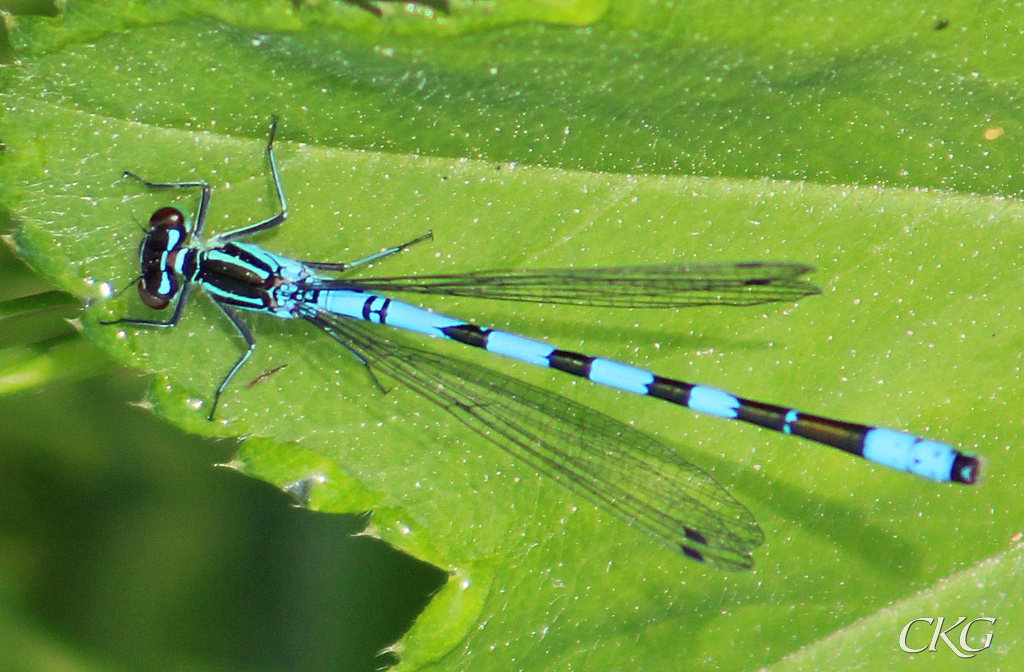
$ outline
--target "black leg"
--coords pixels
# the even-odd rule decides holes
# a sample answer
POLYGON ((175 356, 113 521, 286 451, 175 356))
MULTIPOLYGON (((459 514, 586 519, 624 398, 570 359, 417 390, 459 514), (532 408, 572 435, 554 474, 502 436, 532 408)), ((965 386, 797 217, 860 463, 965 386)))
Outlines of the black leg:
POLYGON ((382 394, 386 394, 390 391, 382 385, 365 358, 356 351, 345 339, 341 338, 331 326, 329 321, 325 318, 323 313, 318 311, 303 315, 303 317, 313 324, 319 327, 325 333, 348 351, 359 363, 363 365, 364 369, 372 383, 377 387, 382 394))
POLYGON ((221 381, 216 390, 208 419, 213 420, 215 411, 222 393, 226 386, 249 357, 255 348, 256 342, 250 330, 245 324, 232 310, 222 303, 215 301, 216 304, 232 323, 245 340, 247 347, 245 351, 239 358, 221 381))
POLYGON ((432 230, 427 233, 407 242, 384 250, 380 252, 352 262, 346 262, 338 263, 303 261, 302 263, 314 269, 336 272, 344 271, 369 263, 382 259, 402 251, 414 245, 423 241, 432 239, 432 230))
POLYGON ((201 188, 201 197, 199 209, 197 213, 193 229, 190 234, 197 236, 201 236, 211 195, 211 189, 208 183, 204 181, 197 181, 162 183, 151 182, 129 171, 124 171, 123 176, 129 178, 135 179, 147 187, 153 189, 180 188, 201 188))
POLYGON ((269 161, 272 176, 280 207, 280 211, 272 217, 247 227, 215 236, 217 242, 225 242, 273 228, 285 221, 288 215, 287 206, 273 150, 273 145, 278 119, 275 114, 272 120, 266 151, 269 161))

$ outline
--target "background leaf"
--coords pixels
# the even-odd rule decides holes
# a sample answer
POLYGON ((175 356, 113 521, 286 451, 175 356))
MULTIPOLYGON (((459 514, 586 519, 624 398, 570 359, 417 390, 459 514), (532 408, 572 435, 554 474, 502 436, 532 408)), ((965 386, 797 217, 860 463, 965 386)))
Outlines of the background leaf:
MULTIPOLYGON (((397 649, 405 668, 472 669, 741 669, 796 664, 809 647, 841 653, 843 637, 896 661, 898 624, 881 640, 858 635, 858 623, 898 604, 897 624, 922 615, 910 596, 987 562, 985 577, 1010 578, 1020 562, 998 559, 1019 531, 1014 450, 1024 431, 1014 405, 1022 340, 1013 330, 1021 251, 1019 152, 1015 61, 1020 44, 1001 32, 1006 6, 957 5, 934 17, 915 5, 842 3, 810 15, 805 5, 610 4, 595 24, 578 28, 518 22, 517 14, 399 12, 381 23, 354 9, 228 4, 215 18, 187 6, 75 8, 60 23, 24 23, 11 34, 22 59, 4 94, 4 202, 21 223, 17 242, 31 263, 63 288, 94 301, 132 278, 138 223, 168 198, 119 179, 126 167, 152 179, 208 179, 216 189, 207 226, 215 232, 260 219, 274 207, 261 151, 270 113, 281 114, 280 167, 292 214, 286 226, 259 238, 268 248, 299 258, 351 260, 433 229, 436 240, 387 262, 386 274, 670 261, 787 259, 815 264, 823 294, 792 307, 611 312, 449 300, 430 303, 443 311, 752 396, 853 420, 907 428, 986 455, 989 475, 981 488, 936 487, 800 443, 502 362, 443 343, 429 345, 556 389, 660 436, 710 472, 754 511, 769 537, 752 574, 728 575, 704 571, 518 465, 410 393, 378 394, 352 359, 304 325, 253 318, 259 349, 223 402, 221 423, 204 421, 210 392, 238 351, 237 339, 207 300, 196 300, 177 329, 159 333, 101 328, 95 320, 142 310, 129 295, 87 310, 88 336, 120 360, 156 373, 150 403, 192 433, 264 437, 244 445, 233 466, 305 493, 321 511, 375 510, 369 532, 452 573, 448 583, 397 649)), ((1015 632, 1000 620, 994 640, 1008 646, 1015 632)), ((984 602, 995 610, 1020 611, 1015 602, 984 602)), ((934 590, 939 612, 958 603, 934 590)))

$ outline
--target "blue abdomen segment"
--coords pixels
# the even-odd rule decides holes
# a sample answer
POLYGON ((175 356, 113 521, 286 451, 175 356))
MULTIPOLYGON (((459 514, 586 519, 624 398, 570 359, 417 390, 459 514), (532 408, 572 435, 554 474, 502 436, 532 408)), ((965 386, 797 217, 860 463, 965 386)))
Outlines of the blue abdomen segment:
POLYGON ((592 381, 639 394, 646 395, 648 386, 653 382, 654 378, 653 374, 644 370, 605 359, 593 358, 588 378, 592 381))
POLYGON ((425 334, 429 336, 439 337, 443 336, 443 329, 462 322, 459 320, 425 310, 400 301, 376 297, 376 301, 372 305, 368 304, 368 311, 375 316, 380 323, 425 334))
POLYGON ((959 453, 948 444, 922 438, 900 431, 882 428, 872 428, 866 433, 863 443, 863 456, 867 459, 904 471, 916 474, 937 481, 947 481, 952 480, 956 458, 959 453))
POLYGON ((459 320, 425 310, 406 303, 378 295, 357 290, 337 289, 323 289, 316 292, 315 304, 319 309, 329 313, 397 327, 435 337, 444 337, 443 328, 463 323, 459 320))
MULTIPOLYGON (((486 337, 486 349, 491 352, 517 359, 539 366, 549 366, 548 358, 554 350, 552 346, 504 332, 490 330, 486 337)), ((445 337, 450 337, 446 331, 445 337)), ((449 325, 451 327, 459 325, 449 325)))
MULTIPOLYGON (((697 385, 690 388, 688 401, 686 405, 693 410, 727 418, 737 418, 740 407, 739 399, 728 393, 707 386, 697 385)), ((678 384, 679 381, 669 381, 663 378, 662 385, 669 382, 678 384)))

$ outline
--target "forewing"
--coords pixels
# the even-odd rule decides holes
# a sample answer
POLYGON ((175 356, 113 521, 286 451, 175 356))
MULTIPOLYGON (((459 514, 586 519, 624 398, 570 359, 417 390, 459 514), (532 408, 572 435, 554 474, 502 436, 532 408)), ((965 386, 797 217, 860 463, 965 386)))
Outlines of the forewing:
POLYGON ((485 271, 460 274, 326 280, 321 286, 354 288, 377 292, 406 292, 546 303, 615 307, 660 308, 718 305, 744 306, 773 302, 792 302, 808 295, 820 293, 819 289, 801 277, 812 269, 807 265, 785 262, 742 262, 711 264, 672 264, 605 268, 520 271, 485 271))

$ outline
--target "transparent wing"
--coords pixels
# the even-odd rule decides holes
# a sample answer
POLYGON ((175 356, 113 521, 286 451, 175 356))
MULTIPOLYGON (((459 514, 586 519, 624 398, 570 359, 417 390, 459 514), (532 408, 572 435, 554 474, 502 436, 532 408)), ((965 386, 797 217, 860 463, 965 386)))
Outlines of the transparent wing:
POLYGON ((353 288, 379 292, 395 291, 547 303, 619 307, 658 308, 710 305, 754 305, 769 302, 791 302, 808 295, 820 293, 818 288, 800 277, 813 269, 807 265, 785 262, 743 262, 739 263, 650 265, 625 267, 495 272, 487 271, 460 274, 326 280, 319 286, 353 288))
POLYGON ((749 553, 763 542, 763 534, 750 512, 704 472, 655 439, 608 416, 559 395, 477 365, 399 344, 387 338, 379 326, 318 312, 305 317, 352 352, 363 358, 369 367, 415 390, 515 457, 621 519, 710 567, 732 570, 750 569, 752 561, 749 553))

